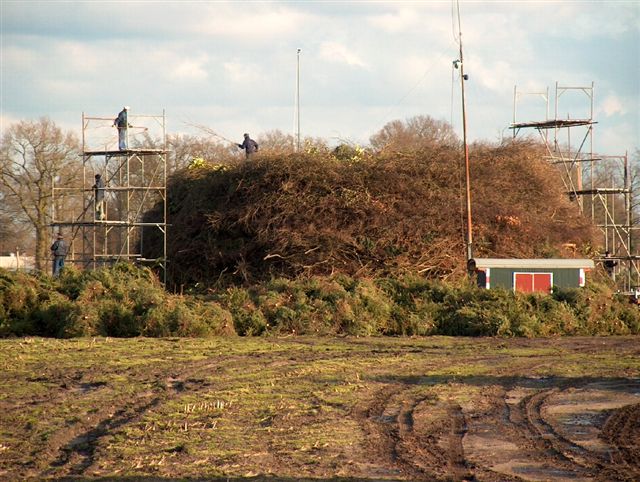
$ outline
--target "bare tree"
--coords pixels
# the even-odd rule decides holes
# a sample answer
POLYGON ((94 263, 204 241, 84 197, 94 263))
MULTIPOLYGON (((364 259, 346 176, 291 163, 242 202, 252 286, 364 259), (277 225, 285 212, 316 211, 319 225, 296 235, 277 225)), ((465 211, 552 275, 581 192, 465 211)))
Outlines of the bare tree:
POLYGON ((34 122, 22 121, 12 125, 5 131, 0 144, 0 190, 3 195, 16 210, 15 215, 26 220, 35 233, 35 251, 36 269, 43 270, 49 255, 49 240, 48 229, 51 222, 51 209, 53 204, 52 189, 54 181, 57 185, 72 184, 80 171, 79 144, 77 137, 71 133, 65 133, 48 118, 44 117, 34 122))
POLYGON ((632 234, 632 252, 634 252, 640 244, 640 216, 640 148, 636 148, 634 152, 630 157, 629 170, 631 190, 630 199, 632 234))
POLYGON ((25 216, 20 215, 20 211, 17 205, 12 199, 8 198, 2 193, 2 189, 0 187, 0 254, 4 255, 15 251, 19 248, 22 253, 34 251, 34 238, 25 216))
POLYGON ((286 134, 280 130, 276 129, 260 134, 258 140, 260 152, 265 153, 281 154, 292 153, 294 150, 294 142, 295 144, 294 136, 290 134, 286 134))
POLYGON ((176 134, 176 135, 167 135, 168 165, 169 172, 174 172, 189 165, 194 158, 201 158, 213 163, 226 164, 238 154, 239 150, 236 145, 228 141, 224 141, 211 135, 203 137, 176 134))
POLYGON ((415 151, 440 145, 453 146, 457 144, 459 140, 451 125, 445 121, 441 120, 437 120, 429 116, 420 115, 407 119, 406 121, 396 120, 387 123, 380 131, 373 135, 370 139, 371 146, 377 151, 388 149, 396 151, 415 151))

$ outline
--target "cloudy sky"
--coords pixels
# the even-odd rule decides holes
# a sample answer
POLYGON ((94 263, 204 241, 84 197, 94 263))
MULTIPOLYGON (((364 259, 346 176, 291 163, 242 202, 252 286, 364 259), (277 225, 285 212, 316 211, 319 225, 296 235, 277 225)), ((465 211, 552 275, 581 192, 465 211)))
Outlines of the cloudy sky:
MULTIPOLYGON (((459 133, 461 128, 459 71, 453 69, 452 61, 458 57, 457 26, 453 1, 377 2, 282 1, 262 2, 164 1, 64 1, 0 0, 0 129, 16 121, 48 116, 63 128, 81 132, 82 115, 113 118, 123 105, 130 105, 132 114, 156 115, 166 111, 168 133, 196 133, 193 125, 204 125, 223 136, 239 140, 246 130, 256 137, 275 128, 293 134, 297 55, 300 47, 300 121, 302 135, 327 138, 333 145, 343 140, 363 144, 388 121, 424 114, 451 122, 459 133)), ((513 118, 515 84, 520 92, 540 92, 549 89, 549 116, 555 113, 555 86, 594 87, 595 152, 617 155, 640 147, 640 1, 537 1, 460 1, 465 67, 469 138, 495 141, 510 134, 508 127, 513 118)), ((567 90, 558 100, 558 117, 584 118, 590 114, 588 90, 567 90)), ((519 95, 517 121, 545 120, 547 104, 540 95, 523 95, 519 95)), ((114 133, 94 124, 90 127, 112 140, 114 133)))

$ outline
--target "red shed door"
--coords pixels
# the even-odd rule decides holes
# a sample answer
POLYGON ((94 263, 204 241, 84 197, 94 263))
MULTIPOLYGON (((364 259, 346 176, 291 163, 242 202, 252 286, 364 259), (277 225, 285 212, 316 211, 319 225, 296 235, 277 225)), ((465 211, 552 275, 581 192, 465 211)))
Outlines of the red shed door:
POLYGON ((516 273, 514 275, 514 290, 516 291, 528 293, 533 292, 537 292, 550 293, 552 286, 552 273, 516 273))

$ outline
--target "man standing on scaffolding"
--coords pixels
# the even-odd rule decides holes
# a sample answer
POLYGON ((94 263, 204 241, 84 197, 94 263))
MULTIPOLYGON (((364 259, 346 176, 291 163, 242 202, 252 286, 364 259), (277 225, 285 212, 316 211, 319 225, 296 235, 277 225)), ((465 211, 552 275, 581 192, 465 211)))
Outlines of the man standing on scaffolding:
POLYGON ((603 261, 603 265, 608 275, 615 281, 615 268, 618 263, 616 260, 612 259, 611 255, 608 249, 605 252, 605 256, 603 261))
POLYGON ((128 123, 127 114, 130 106, 124 106, 122 111, 118 115, 113 124, 115 126, 118 128, 118 132, 119 150, 126 150, 128 146, 127 147, 128 128, 132 126, 128 123))
POLYGON ((105 208, 105 185, 100 173, 95 175, 95 183, 93 186, 94 192, 95 212, 94 216, 95 220, 101 221, 106 219, 105 208))

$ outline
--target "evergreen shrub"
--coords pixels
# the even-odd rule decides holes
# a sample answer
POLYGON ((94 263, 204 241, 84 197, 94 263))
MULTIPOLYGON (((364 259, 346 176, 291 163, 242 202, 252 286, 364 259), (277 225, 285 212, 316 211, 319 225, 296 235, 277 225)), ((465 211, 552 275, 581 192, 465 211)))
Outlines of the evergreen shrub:
POLYGON ((248 287, 232 287, 182 296, 167 293, 150 270, 117 266, 113 268, 83 272, 69 268, 58 279, 0 271, 0 337, 30 335, 56 337, 95 336, 133 337, 138 336, 166 337, 170 336, 203 337, 209 336, 314 335, 390 336, 423 335, 528 337, 571 335, 613 335, 640 334, 640 308, 616 293, 606 283, 594 282, 584 289, 565 290, 555 289, 552 295, 524 294, 498 289, 482 290, 466 282, 453 284, 423 279, 415 275, 374 279, 356 278, 347 275, 303 277, 295 279, 278 278, 248 287))

